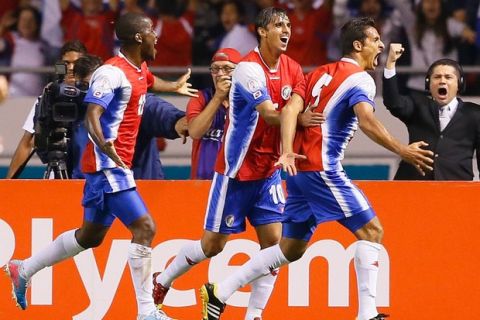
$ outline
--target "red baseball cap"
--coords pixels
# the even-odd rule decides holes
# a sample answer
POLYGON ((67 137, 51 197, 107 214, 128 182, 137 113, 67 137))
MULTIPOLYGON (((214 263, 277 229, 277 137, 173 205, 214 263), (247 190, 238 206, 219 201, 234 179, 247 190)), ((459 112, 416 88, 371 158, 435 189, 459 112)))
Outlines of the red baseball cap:
POLYGON ((222 61, 227 61, 231 62, 235 64, 238 64, 242 58, 241 55, 236 49, 232 48, 221 48, 214 54, 211 60, 211 62, 222 61))

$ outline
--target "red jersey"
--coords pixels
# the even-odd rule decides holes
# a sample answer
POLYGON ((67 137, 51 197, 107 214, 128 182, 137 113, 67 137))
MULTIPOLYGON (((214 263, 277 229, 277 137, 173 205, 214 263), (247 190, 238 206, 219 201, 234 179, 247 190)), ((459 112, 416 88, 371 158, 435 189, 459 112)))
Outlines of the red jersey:
POLYGON ((230 95, 230 103, 228 123, 223 144, 217 158, 216 171, 227 176, 241 180, 258 180, 270 177, 275 170, 274 164, 280 155, 280 126, 272 126, 267 124, 256 109, 258 105, 267 100, 271 100, 279 112, 295 92, 303 98, 305 93, 305 85, 303 73, 300 65, 292 59, 282 54, 275 69, 271 69, 264 63, 258 48, 246 55, 237 66, 233 74, 230 95))
MULTIPOLYGON (((140 69, 131 63, 121 54, 106 61, 104 65, 97 69, 92 76, 90 88, 83 102, 96 104, 106 108, 100 119, 103 134, 106 141, 113 141, 117 154, 127 166, 131 167, 137 135, 146 98, 147 88, 153 84, 154 78, 144 61, 140 69)), ((87 173, 93 173, 104 169, 117 167, 115 163, 90 140, 87 144, 82 159, 82 172, 87 173)))
POLYGON ((297 162, 298 171, 332 171, 343 170, 340 162, 344 157, 344 152, 358 127, 358 120, 353 109, 355 105, 361 102, 366 102, 374 106, 375 86, 373 78, 366 72, 352 59, 344 58, 340 61, 319 67, 306 76, 306 91, 305 106, 311 108, 315 112, 322 112, 326 118, 325 122, 320 126, 310 127, 305 128, 301 127, 297 128, 294 144, 294 151, 299 154, 306 155, 308 159, 297 162))

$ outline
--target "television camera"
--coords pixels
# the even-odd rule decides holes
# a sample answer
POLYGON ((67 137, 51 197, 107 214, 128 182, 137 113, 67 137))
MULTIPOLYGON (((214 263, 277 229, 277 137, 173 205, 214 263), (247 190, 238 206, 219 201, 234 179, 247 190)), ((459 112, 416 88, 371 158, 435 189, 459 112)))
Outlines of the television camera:
POLYGON ((64 78, 66 74, 66 65, 62 63, 55 64, 56 80, 48 84, 44 89, 43 93, 36 106, 35 112, 34 123, 35 136, 34 143, 37 154, 43 163, 47 164, 47 169, 43 178, 48 178, 53 174, 55 179, 68 179, 67 166, 66 160, 68 155, 73 125, 74 122, 83 120, 85 113, 85 108, 83 102, 86 92, 86 88, 81 88, 64 83, 64 78))

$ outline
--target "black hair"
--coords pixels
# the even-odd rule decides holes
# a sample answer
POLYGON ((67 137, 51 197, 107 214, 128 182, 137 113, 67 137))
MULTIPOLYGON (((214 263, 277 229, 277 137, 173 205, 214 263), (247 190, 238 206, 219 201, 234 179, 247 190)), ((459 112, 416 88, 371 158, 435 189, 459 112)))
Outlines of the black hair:
POLYGON ((423 1, 419 1, 416 7, 415 37, 415 42, 419 48, 425 50, 422 46, 422 40, 425 34, 428 30, 432 30, 435 34, 435 35, 440 37, 444 45, 442 54, 447 54, 454 49, 454 41, 451 36, 448 29, 448 23, 449 13, 447 10, 445 1, 440 1, 440 12, 439 16, 436 20, 433 25, 428 25, 425 15, 422 9, 423 1))
POLYGON ((15 24, 15 28, 18 32, 18 23, 20 16, 23 11, 28 11, 32 12, 34 18, 37 25, 37 28, 35 33, 35 37, 38 38, 40 37, 41 26, 42 22, 42 16, 39 10, 33 6, 29 5, 20 8, 15 11, 14 15, 16 19, 17 23, 15 24))
POLYGON ((288 17, 286 12, 284 9, 276 7, 268 7, 263 9, 262 9, 255 19, 255 25, 256 35, 258 43, 260 43, 260 36, 258 32, 258 28, 262 28, 266 29, 268 25, 274 18, 275 17, 288 17))
POLYGON ((142 14, 129 12, 121 16, 117 21, 115 27, 115 33, 120 42, 125 43, 131 43, 135 42, 135 35, 142 32, 146 28, 147 18, 146 16, 142 14))
POLYGON ((61 49, 61 53, 60 51, 61 56, 65 55, 67 52, 71 52, 72 51, 80 53, 83 55, 87 54, 87 50, 85 46, 81 41, 77 40, 73 40, 71 41, 65 42, 61 49))
POLYGON ((244 5, 240 1, 236 0, 224 0, 220 7, 220 12, 222 12, 225 6, 226 7, 227 5, 231 5, 235 6, 237 13, 239 17, 240 22, 243 22, 244 17, 246 12, 245 9, 244 5))
POLYGON ((341 29, 340 43, 343 56, 351 54, 354 50, 353 43, 355 41, 359 41, 363 43, 367 36, 365 30, 371 27, 375 28, 375 24, 374 20, 370 17, 357 17, 359 18, 354 18, 348 21, 341 29))
POLYGON ((87 54, 75 61, 73 70, 73 74, 78 77, 82 79, 85 78, 92 73, 99 67, 101 66, 103 62, 101 58, 95 55, 87 54))
POLYGON ((427 71, 425 79, 425 90, 429 92, 430 80, 435 68, 438 66, 452 66, 455 70, 458 81, 458 93, 463 93, 466 88, 466 82, 465 82, 463 69, 460 64, 456 61, 451 59, 445 58, 437 60, 431 64, 427 71))

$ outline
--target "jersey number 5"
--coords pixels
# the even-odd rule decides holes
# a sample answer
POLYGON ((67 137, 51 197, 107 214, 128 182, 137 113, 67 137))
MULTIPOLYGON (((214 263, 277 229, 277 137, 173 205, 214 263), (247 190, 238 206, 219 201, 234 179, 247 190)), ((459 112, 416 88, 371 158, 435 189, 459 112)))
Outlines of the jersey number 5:
POLYGON ((313 106, 310 102, 305 110, 312 109, 318 107, 321 92, 323 88, 329 85, 332 79, 332 76, 326 73, 324 73, 315 84, 312 90, 311 97, 316 99, 315 100, 313 104, 313 106))

